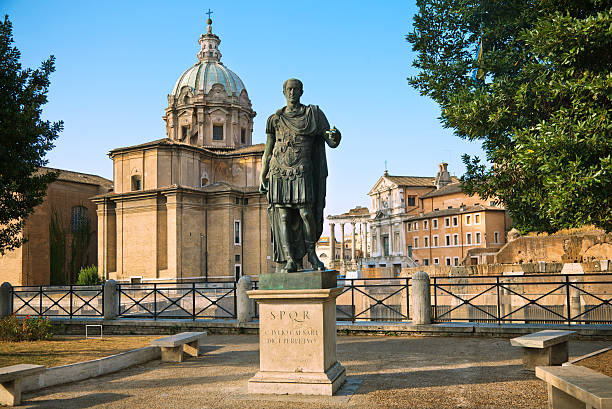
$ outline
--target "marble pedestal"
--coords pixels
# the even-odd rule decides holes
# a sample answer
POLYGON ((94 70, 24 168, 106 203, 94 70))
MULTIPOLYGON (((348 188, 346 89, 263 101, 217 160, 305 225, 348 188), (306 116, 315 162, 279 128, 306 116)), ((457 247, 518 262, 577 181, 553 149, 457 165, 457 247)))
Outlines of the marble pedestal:
POLYGON ((260 370, 248 383, 248 393, 323 395, 333 395, 345 381, 346 376, 345 369, 336 359, 336 298, 342 291, 342 287, 319 289, 286 289, 256 290, 248 291, 249 297, 258 301, 259 305, 260 359, 260 370))

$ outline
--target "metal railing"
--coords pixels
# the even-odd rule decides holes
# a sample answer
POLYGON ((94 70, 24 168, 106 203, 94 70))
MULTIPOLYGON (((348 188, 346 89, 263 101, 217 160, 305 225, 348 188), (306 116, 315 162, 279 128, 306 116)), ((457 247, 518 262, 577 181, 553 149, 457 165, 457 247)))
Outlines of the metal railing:
POLYGON ((121 318, 184 319, 219 318, 236 319, 236 282, 221 282, 193 283, 158 283, 118 284, 119 311, 117 317, 121 318))
POLYGON ((432 304, 432 319, 437 322, 529 323, 552 324, 612 324, 612 274, 604 273, 596 274, 543 274, 524 276, 482 276, 460 277, 432 277, 431 282, 432 304))
POLYGON ((359 320, 366 321, 408 321, 410 317, 410 278, 363 278, 359 279, 340 279, 337 284, 345 286, 343 290, 336 300, 336 314, 337 320, 355 322, 359 320))
POLYGON ((65 286, 18 286, 12 287, 11 293, 12 311, 16 316, 48 316, 52 317, 56 316, 61 317, 103 317, 104 313, 104 304, 103 299, 104 293, 104 289, 102 285, 92 286, 69 285, 65 286))

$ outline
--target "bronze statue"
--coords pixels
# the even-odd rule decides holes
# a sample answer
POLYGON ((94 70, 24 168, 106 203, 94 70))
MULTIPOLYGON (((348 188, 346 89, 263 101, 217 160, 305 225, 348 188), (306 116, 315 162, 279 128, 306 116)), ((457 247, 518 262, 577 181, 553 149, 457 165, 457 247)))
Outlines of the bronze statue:
POLYGON ((292 78, 284 82, 282 89, 288 104, 269 117, 266 127, 267 141, 263 157, 260 192, 267 193, 269 221, 272 227, 274 242, 274 261, 283 264, 281 272, 293 272, 302 268, 302 260, 305 254, 314 270, 325 270, 324 266, 315 253, 315 245, 321 235, 323 228, 323 212, 325 205, 327 166, 324 143, 335 149, 340 144, 341 134, 335 127, 331 129, 325 116, 318 106, 312 105, 305 106, 300 103, 300 98, 303 93, 303 85, 301 81, 292 78))

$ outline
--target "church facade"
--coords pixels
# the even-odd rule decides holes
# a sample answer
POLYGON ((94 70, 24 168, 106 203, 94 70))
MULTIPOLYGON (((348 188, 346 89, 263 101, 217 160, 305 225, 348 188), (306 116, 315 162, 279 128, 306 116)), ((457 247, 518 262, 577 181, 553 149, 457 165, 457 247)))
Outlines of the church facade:
POLYGON ((105 277, 122 281, 175 280, 226 280, 268 272, 273 267, 270 258, 272 247, 266 199, 258 190, 264 144, 252 145, 253 119, 256 115, 244 85, 237 75, 221 63, 220 38, 212 32, 212 22, 209 18, 206 34, 201 35, 197 62, 180 76, 168 98, 168 105, 163 117, 166 123, 166 138, 133 146, 114 149, 108 154, 113 161, 115 191, 94 197, 98 214, 98 267, 105 277))

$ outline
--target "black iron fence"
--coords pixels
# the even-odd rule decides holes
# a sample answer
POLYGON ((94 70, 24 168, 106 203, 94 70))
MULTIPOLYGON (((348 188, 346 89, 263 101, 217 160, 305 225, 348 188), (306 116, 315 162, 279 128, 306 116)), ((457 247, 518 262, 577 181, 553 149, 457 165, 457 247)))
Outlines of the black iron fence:
POLYGON ((92 286, 84 286, 70 285, 68 286, 20 286, 12 287, 12 295, 11 299, 12 305, 11 311, 17 316, 67 316, 71 318, 76 317, 102 317, 104 314, 104 290, 102 285, 92 286))
MULTIPOLYGON (((521 276, 432 277, 430 283, 433 322, 529 323, 558 324, 612 324, 612 274, 608 273, 570 274, 566 275, 544 274, 521 276)), ((166 319, 235 319, 237 309, 236 282, 221 282, 117 284, 118 318, 166 319)), ((341 321, 410 321, 411 283, 410 278, 339 279, 343 291, 336 299, 337 319, 341 321)), ((12 288, 12 312, 19 316, 84 317, 101 318, 104 314, 104 286, 23 286, 12 288)), ((258 282, 254 280, 252 288, 257 290, 258 282)), ((257 319, 258 308, 255 302, 255 315, 257 319)))
POLYGON ((217 318, 236 319, 236 282, 210 282, 208 283, 154 283, 118 284, 119 309, 118 318, 152 318, 181 319, 217 318))
POLYGON ((362 279, 347 279, 339 280, 339 284, 345 287, 336 300, 336 316, 339 321, 408 321, 410 317, 410 278, 364 278, 362 279))
POLYGON ((596 274, 567 274, 563 275, 543 274, 524 276, 483 276, 461 277, 432 277, 431 282, 432 304, 432 319, 437 322, 529 323, 548 324, 612 324, 612 274, 604 273, 596 274))

